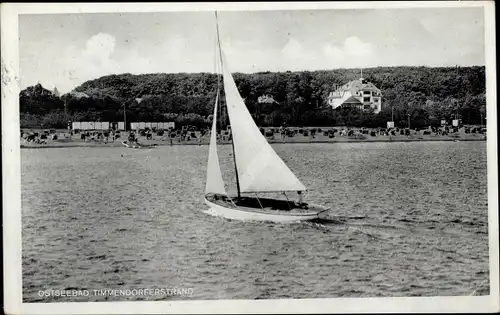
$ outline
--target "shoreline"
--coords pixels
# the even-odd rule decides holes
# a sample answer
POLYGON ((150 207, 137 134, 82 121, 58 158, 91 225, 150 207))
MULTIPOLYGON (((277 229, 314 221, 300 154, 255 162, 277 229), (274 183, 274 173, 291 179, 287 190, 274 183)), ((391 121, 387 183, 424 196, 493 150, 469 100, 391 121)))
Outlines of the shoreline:
MULTIPOLYGON (((293 141, 267 140, 271 144, 327 144, 350 143, 368 143, 413 142, 451 142, 474 141, 486 141, 485 137, 469 138, 453 138, 448 137, 444 138, 431 138, 389 139, 357 139, 325 140, 303 141, 305 140, 293 141)), ((101 148, 105 147, 112 148, 120 147, 125 148, 121 142, 102 143, 96 142, 83 142, 69 141, 67 142, 50 142, 46 144, 32 144, 28 145, 24 144, 20 144, 20 149, 32 149, 55 148, 62 148, 83 147, 90 148, 92 147, 101 148)), ((143 143, 147 147, 143 149, 150 149, 150 146, 193 146, 206 146, 210 144, 206 142, 199 143, 198 141, 183 142, 185 143, 175 142, 171 144, 168 142, 160 142, 156 143, 143 143)), ((217 143, 217 145, 228 145, 232 142, 227 141, 217 143)))

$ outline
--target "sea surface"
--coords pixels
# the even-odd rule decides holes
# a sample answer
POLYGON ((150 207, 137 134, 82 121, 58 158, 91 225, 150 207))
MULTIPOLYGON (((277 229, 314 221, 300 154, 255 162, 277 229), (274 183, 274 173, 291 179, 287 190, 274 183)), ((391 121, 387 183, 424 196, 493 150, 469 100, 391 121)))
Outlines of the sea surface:
MULTIPOLYGON (((276 151, 310 190, 304 195, 307 201, 333 207, 328 219, 316 222, 286 224, 232 221, 206 214, 207 208, 203 202, 208 146, 169 146, 143 150, 120 148, 59 148, 22 150, 22 277, 24 302, 229 299, 437 296, 488 295, 489 288, 486 142, 415 142, 411 143, 274 144, 276 151), (80 290, 77 296, 58 296, 45 290, 80 290), (138 289, 170 289, 159 293, 140 294, 138 289), (122 289, 120 294, 97 293, 104 289, 122 289)), ((234 190, 234 169, 230 145, 218 150, 228 190, 234 190)))

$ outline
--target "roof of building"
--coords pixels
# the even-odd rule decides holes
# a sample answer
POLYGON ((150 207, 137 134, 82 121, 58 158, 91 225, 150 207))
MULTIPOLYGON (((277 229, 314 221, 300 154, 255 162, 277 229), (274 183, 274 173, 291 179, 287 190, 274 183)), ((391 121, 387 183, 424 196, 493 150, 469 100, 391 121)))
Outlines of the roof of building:
POLYGON ((350 81, 347 83, 338 88, 336 91, 346 91, 350 90, 354 87, 352 86, 356 86, 361 90, 369 90, 376 91, 380 93, 380 90, 371 83, 366 81, 362 78, 359 79, 350 81))
POLYGON ((343 104, 349 104, 360 105, 362 104, 359 100, 352 96, 350 97, 345 101, 341 103, 343 104))
POLYGON ((367 83, 363 84, 362 89, 365 90, 371 90, 380 92, 380 88, 379 90, 378 88, 374 86, 375 85, 369 82, 365 82, 367 83))

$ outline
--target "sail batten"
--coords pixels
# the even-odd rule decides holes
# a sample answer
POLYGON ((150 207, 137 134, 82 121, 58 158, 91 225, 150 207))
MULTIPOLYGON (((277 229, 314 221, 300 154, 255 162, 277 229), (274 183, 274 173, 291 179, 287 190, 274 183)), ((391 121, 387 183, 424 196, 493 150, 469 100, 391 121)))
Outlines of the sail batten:
POLYGON ((234 153, 237 157, 237 161, 236 166, 239 179, 239 183, 241 192, 265 192, 288 191, 302 191, 307 189, 276 153, 259 130, 242 99, 239 93, 221 48, 224 88, 228 115, 229 117, 234 146, 234 153))

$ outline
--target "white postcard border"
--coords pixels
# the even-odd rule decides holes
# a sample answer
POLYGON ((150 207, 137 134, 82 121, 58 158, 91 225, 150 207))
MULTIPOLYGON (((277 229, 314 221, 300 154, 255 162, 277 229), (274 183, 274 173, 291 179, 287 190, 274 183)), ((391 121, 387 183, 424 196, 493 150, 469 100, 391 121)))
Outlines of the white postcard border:
POLYGON ((6 314, 112 314, 205 313, 294 313, 429 312, 492 312, 500 310, 499 301, 498 193, 496 102, 496 66, 494 1, 459 2, 453 1, 427 1, 423 2, 305 2, 233 3, 103 3, 1 4, 2 103, 3 207, 4 233, 4 288, 5 310, 6 314), (490 275, 490 296, 359 298, 301 299, 257 300, 234 300, 138 302, 89 302, 67 303, 22 303, 21 240, 21 215, 19 113, 19 76, 18 14, 74 13, 188 11, 209 10, 297 10, 330 9, 385 9, 408 8, 459 7, 485 7, 485 50, 487 105, 488 191, 488 210, 490 275))

